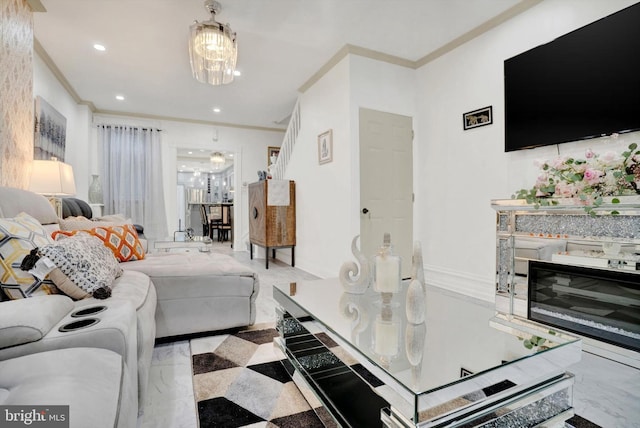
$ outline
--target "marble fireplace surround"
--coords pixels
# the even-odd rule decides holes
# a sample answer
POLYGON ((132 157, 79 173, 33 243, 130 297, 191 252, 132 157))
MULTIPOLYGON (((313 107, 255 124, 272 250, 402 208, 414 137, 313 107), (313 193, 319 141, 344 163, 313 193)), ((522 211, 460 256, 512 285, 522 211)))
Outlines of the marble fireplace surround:
MULTIPOLYGON (((631 268, 636 263, 623 263, 623 260, 632 261, 640 260, 640 196, 619 197, 620 203, 612 204, 611 197, 595 210, 598 215, 590 216, 585 212, 579 200, 569 199, 557 199, 557 205, 536 208, 522 200, 492 200, 492 208, 497 212, 496 223, 496 311, 515 318, 527 318, 528 302, 528 260, 538 260, 574 266, 585 266, 610 271, 622 271, 637 275, 640 283, 640 272, 631 268), (620 252, 612 257, 604 254, 603 246, 611 245, 620 246, 620 252), (618 215, 611 215, 612 210, 619 211, 618 215)), ((584 336, 583 348, 587 351, 640 369, 640 353, 584 336)))

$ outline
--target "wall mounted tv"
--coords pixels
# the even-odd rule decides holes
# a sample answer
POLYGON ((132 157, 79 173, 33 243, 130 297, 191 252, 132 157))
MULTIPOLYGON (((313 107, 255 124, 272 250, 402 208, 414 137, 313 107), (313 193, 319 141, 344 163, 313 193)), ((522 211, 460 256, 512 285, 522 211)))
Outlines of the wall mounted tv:
POLYGON ((618 133, 640 130, 640 3, 636 4, 542 45, 504 61, 505 97, 505 152, 591 138, 618 133))

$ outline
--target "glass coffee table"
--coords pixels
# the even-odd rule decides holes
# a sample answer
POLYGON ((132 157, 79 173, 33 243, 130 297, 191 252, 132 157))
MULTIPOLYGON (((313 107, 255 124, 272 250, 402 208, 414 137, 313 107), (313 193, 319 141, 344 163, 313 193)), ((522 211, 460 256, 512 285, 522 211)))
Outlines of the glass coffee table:
POLYGON ((417 324, 408 323, 406 313, 406 282, 399 294, 383 295, 370 289, 363 295, 345 293, 337 278, 274 286, 279 336, 275 340, 295 369, 293 378, 302 391, 311 391, 329 412, 337 426, 356 427, 384 426, 395 427, 533 427, 545 422, 545 426, 564 426, 564 421, 573 416, 572 399, 573 376, 565 369, 581 359, 581 339, 533 322, 496 315, 491 305, 427 286, 425 321, 417 324))
POLYGON ((209 252, 212 245, 212 240, 206 236, 194 236, 190 238, 178 239, 168 238, 154 242, 154 249, 169 252, 177 250, 180 251, 187 251, 195 249, 201 252, 209 252))

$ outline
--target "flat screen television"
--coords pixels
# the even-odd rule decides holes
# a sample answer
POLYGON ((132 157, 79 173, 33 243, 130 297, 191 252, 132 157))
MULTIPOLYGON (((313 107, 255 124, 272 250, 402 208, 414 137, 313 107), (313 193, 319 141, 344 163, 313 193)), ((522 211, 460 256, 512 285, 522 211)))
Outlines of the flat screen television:
POLYGON ((640 130, 640 2, 627 8, 523 53, 504 61, 505 99, 505 152, 598 137, 611 134, 640 130))

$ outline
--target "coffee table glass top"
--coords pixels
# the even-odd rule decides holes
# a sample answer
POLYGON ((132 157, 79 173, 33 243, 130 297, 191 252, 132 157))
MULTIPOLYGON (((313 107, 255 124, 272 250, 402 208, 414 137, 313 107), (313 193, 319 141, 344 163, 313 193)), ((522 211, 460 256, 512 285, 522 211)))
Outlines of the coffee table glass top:
POLYGON ((274 286, 274 297, 291 315, 301 320, 310 319, 342 345, 395 392, 385 398, 410 419, 416 419, 421 410, 443 405, 459 398, 499 384, 523 389, 546 377, 560 376, 567 367, 580 359, 581 346, 579 339, 538 324, 496 316, 490 303, 481 304, 469 298, 427 287, 425 322, 414 324, 407 322, 406 305, 406 281, 401 288, 401 292, 390 296, 384 296, 370 289, 363 295, 345 293, 337 278, 274 286))
POLYGON ((190 237, 180 237, 179 239, 167 238, 160 240, 154 242, 154 248, 163 250, 180 249, 196 248, 203 252, 208 252, 213 241, 207 236, 194 236, 190 237))

